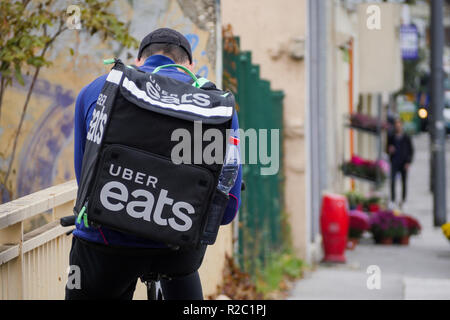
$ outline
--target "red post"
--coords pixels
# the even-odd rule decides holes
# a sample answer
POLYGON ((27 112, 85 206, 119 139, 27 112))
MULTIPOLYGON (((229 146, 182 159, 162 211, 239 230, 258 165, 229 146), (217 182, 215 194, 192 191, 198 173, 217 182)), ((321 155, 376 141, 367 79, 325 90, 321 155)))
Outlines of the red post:
POLYGON ((349 221, 347 200, 344 196, 330 193, 324 193, 322 201, 321 220, 320 218, 321 225, 322 239, 324 254, 323 262, 333 262, 344 263, 346 262, 345 251, 348 239, 348 235, 349 221))

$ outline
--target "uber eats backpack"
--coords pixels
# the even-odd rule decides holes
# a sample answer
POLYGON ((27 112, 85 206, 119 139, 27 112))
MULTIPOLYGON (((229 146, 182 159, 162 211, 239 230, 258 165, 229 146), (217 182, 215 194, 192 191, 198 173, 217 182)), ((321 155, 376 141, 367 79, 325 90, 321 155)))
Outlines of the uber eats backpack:
POLYGON ((228 200, 228 196, 216 189, 221 170, 235 103, 233 95, 219 90, 209 82, 201 88, 202 83, 191 74, 195 83, 190 84, 157 74, 158 68, 151 74, 125 66, 120 60, 114 60, 115 64, 108 75, 101 93, 98 98, 88 130, 80 182, 74 212, 78 217, 78 223, 84 223, 87 227, 105 226, 116 230, 178 247, 195 247, 201 244, 214 244, 228 200), (194 128, 200 124, 196 121, 201 121, 203 131, 213 128, 222 134, 223 157, 216 163, 198 159, 211 141, 194 141, 194 128), (189 163, 173 163, 172 150, 180 141, 171 139, 175 129, 182 129, 190 134, 191 155, 189 163))

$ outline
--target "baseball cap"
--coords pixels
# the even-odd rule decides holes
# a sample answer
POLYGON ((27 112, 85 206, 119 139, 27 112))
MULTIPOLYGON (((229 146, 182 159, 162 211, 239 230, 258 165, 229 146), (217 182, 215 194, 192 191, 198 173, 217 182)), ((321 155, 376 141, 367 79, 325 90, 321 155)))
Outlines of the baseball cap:
POLYGON ((143 38, 140 45, 138 53, 138 59, 140 59, 144 49, 151 44, 158 43, 168 43, 177 45, 184 49, 188 55, 190 63, 192 63, 192 54, 191 47, 187 39, 179 32, 175 30, 168 28, 160 28, 153 31, 143 38))

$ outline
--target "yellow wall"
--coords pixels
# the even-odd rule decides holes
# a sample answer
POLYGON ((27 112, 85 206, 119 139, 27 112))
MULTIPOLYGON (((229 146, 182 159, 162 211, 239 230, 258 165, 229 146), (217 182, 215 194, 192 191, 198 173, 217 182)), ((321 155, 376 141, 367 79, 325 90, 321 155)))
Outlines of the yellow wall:
POLYGON ((281 1, 259 0, 227 0, 221 2, 222 20, 223 25, 231 24, 234 34, 240 37, 241 50, 251 50, 253 63, 260 65, 261 77, 270 81, 272 89, 281 89, 285 92, 284 105, 284 156, 285 194, 284 198, 285 208, 290 217, 294 246, 299 256, 304 258, 306 254, 306 226, 305 162, 306 156, 304 134, 305 110, 305 61, 291 58, 290 52, 294 38, 305 39, 306 35, 306 0, 285 0, 281 1))

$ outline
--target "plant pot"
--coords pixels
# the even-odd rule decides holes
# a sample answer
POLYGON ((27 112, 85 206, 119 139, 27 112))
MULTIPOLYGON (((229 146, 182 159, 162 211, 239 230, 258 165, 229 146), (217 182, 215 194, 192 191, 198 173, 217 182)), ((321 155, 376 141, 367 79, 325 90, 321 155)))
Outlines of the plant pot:
POLYGON ((354 250, 354 249, 358 243, 359 241, 359 239, 355 238, 349 238, 347 244, 347 249, 350 250, 354 250))
POLYGON ((380 239, 380 244, 387 245, 392 245, 393 241, 393 238, 391 237, 384 237, 380 239))
POLYGON ((399 244, 402 245, 409 245, 409 236, 404 236, 399 239, 399 244))

